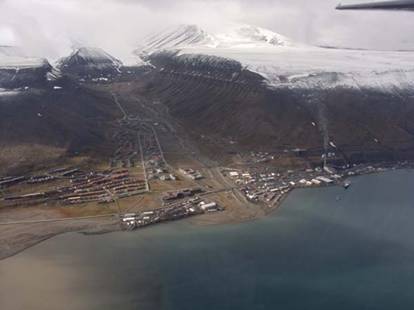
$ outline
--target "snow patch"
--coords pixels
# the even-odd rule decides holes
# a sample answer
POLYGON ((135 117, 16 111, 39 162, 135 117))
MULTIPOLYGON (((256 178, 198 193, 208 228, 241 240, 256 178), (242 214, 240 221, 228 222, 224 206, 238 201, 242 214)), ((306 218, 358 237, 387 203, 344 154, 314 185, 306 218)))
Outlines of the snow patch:
POLYGON ((0 89, 0 97, 7 96, 13 96, 18 94, 21 92, 18 90, 8 90, 1 88, 0 89))
POLYGON ((414 52, 371 51, 363 50, 338 49, 317 47, 296 43, 281 35, 263 28, 246 25, 238 25, 223 33, 210 34, 196 26, 182 26, 163 32, 151 37, 136 53, 144 57, 160 51, 170 51, 176 53, 181 59, 185 58, 189 61, 205 60, 209 61, 206 56, 214 56, 239 62, 243 68, 261 75, 270 88, 304 88, 308 89, 344 87, 381 89, 388 92, 394 92, 398 89, 414 89, 414 52))
POLYGON ((235 60, 241 63, 243 67, 264 77, 269 87, 278 88, 282 87, 303 88, 329 88, 342 87, 382 89, 386 91, 392 91, 396 88, 401 89, 414 89, 414 52, 392 52, 326 49, 314 47, 294 47, 278 46, 280 47, 228 48, 184 48, 180 50, 179 55, 189 54, 210 55, 235 60))
POLYGON ((17 69, 15 70, 21 69, 42 67, 49 64, 46 59, 30 57, 24 53, 24 51, 17 47, 9 46, 0 46, 0 69, 17 69))
POLYGON ((144 40, 144 44, 136 50, 136 54, 147 54, 156 51, 189 48, 195 48, 199 47, 203 48, 250 48, 271 46, 275 47, 282 46, 295 46, 293 42, 284 36, 263 28, 247 25, 233 25, 223 32, 215 33, 208 33, 196 25, 181 25, 174 28, 163 31, 149 37, 144 40))
POLYGON ((122 62, 106 52, 103 49, 91 47, 83 47, 73 51, 70 56, 60 59, 57 64, 58 67, 61 68, 75 64, 89 65, 94 66, 98 68, 100 67, 104 68, 110 66, 114 68, 118 69, 122 66, 122 62))

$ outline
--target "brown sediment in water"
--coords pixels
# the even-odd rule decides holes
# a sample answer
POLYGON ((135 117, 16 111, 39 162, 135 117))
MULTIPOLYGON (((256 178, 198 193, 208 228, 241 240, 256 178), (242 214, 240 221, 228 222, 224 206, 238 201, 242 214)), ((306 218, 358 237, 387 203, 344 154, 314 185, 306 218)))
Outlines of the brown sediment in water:
MULTIPOLYGON (((120 225, 116 217, 110 217, 106 218, 96 218, 67 221, 6 225, 0 225, 0 260, 2 260, 15 255, 42 242, 61 234, 75 232, 82 233, 85 235, 91 235, 111 233, 121 231, 120 225)), ((276 206, 271 208, 257 205, 253 208, 252 205, 243 207, 232 208, 223 212, 201 215, 186 219, 190 223, 197 226, 234 224, 251 221, 263 217, 267 215, 276 209, 284 202, 282 198, 276 206)), ((24 213, 26 218, 34 216, 34 211, 29 208, 19 210, 20 216, 24 213)), ((17 213, 13 210, 8 213, 17 213)), ((7 211, 2 211, 3 214, 7 211)), ((8 216, 13 218, 13 215, 8 216)))
MULTIPOLYGON (((51 238, 64 233, 77 232, 87 235, 104 234, 122 231, 117 217, 108 217, 106 218, 95 218, 67 221, 10 225, 0 225, 0 260, 13 256, 27 249, 51 238)), ((287 192, 275 203, 271 207, 263 205, 247 203, 244 205, 237 205, 231 206, 222 212, 201 215, 185 219, 189 223, 197 226, 218 225, 235 224, 252 221, 266 216, 273 212, 277 211, 282 205, 291 192, 287 192)), ((0 210, 0 218, 5 222, 10 219, 29 218, 34 219, 39 218, 62 217, 61 213, 53 209, 49 210, 45 210, 33 208, 23 208, 19 209, 0 210)), ((165 223, 156 225, 165 225, 165 223)))

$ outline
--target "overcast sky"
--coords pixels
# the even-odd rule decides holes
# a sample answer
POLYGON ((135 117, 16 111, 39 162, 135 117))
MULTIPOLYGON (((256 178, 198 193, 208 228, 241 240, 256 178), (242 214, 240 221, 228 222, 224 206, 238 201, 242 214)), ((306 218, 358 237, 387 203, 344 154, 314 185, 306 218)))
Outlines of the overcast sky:
MULTIPOLYGON (((379 49, 414 49, 414 12, 352 12, 334 11, 337 0, 185 0, 181 1, 175 0, 0 0, 0 45, 20 45, 34 55, 43 55, 54 59, 69 52, 72 46, 80 45, 99 46, 121 58, 126 58, 132 49, 139 44, 140 39, 146 34, 169 25, 186 23, 197 24, 210 30, 216 30, 229 22, 246 23, 265 27, 289 37, 294 40, 310 44, 379 49)), ((342 0, 343 3, 352 1, 342 0)))

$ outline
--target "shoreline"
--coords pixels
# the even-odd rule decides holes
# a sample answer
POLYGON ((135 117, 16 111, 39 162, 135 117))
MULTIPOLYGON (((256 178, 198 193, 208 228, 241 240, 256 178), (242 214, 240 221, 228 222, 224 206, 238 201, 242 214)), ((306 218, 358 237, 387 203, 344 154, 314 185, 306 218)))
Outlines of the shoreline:
MULTIPOLYGON (((63 223, 63 225, 57 225, 53 227, 43 227, 39 228, 34 226, 40 225, 44 225, 43 223, 37 224, 33 224, 32 229, 40 229, 32 233, 25 233, 24 239, 10 244, 0 239, 0 245, 5 243, 8 249, 4 251, 0 250, 0 262, 4 260, 19 254, 24 251, 41 243, 57 236, 68 233, 80 233, 97 232, 101 234, 111 233, 121 231, 119 227, 118 222, 113 220, 107 221, 104 219, 95 219, 95 220, 84 224, 78 223, 63 223), (49 231, 44 231, 41 229, 46 229, 49 231)), ((58 224, 62 224, 62 222, 58 222, 58 224)))
MULTIPOLYGON (((9 248, 5 251, 0 250, 0 262, 24 252, 26 250, 52 238, 67 233, 78 233, 86 236, 102 235, 125 231, 119 226, 119 222, 112 219, 105 221, 104 217, 109 218, 109 216, 103 216, 97 218, 85 219, 85 224, 75 223, 68 223, 63 220, 57 221, 50 221, 45 223, 39 222, 30 225, 58 224, 50 232, 44 231, 40 231, 38 235, 25 232, 26 238, 20 242, 11 245, 0 239, 0 245, 5 244, 9 248)), ((340 183, 334 183, 336 184, 311 187, 300 187, 294 188, 284 195, 271 207, 259 204, 257 204, 257 210, 247 216, 243 216, 227 213, 220 213, 212 215, 203 215, 185 219, 192 225, 202 227, 216 225, 221 225, 240 224, 250 222, 267 216, 279 210, 285 201, 294 190, 299 189, 312 189, 330 187, 340 187, 340 183)), ((381 171, 372 171, 348 177, 352 179, 356 177, 375 174, 381 174, 393 171, 406 170, 414 170, 414 167, 406 167, 392 168, 381 171)), ((144 227, 132 232, 124 232, 133 233, 146 228, 151 228, 155 225, 144 227)), ((165 222, 156 225, 165 225, 172 223, 170 222, 165 222)), ((10 226, 16 226, 11 223, 10 226)), ((72 219, 75 221, 78 219, 72 219)))

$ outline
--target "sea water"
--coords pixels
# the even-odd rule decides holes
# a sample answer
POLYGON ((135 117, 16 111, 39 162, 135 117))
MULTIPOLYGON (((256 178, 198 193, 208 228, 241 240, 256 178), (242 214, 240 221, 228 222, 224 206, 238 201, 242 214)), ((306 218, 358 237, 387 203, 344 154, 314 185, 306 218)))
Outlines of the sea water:
POLYGON ((166 309, 187 310, 258 309, 307 310, 414 309, 414 171, 393 171, 385 173, 354 178, 348 190, 338 187, 298 190, 293 191, 280 208, 270 216, 246 223, 200 227, 187 220, 157 226, 132 232, 90 236, 72 233, 58 236, 0 262, 0 310, 89 309, 166 309))

